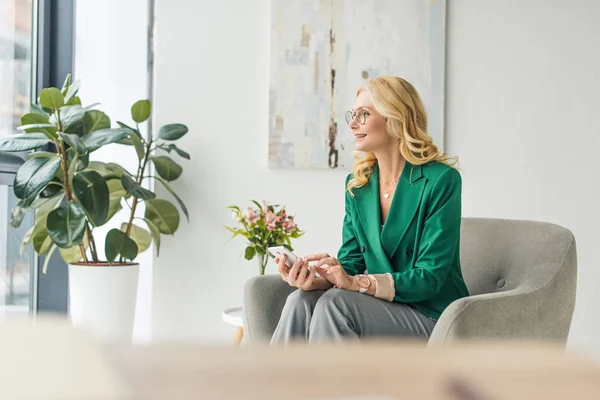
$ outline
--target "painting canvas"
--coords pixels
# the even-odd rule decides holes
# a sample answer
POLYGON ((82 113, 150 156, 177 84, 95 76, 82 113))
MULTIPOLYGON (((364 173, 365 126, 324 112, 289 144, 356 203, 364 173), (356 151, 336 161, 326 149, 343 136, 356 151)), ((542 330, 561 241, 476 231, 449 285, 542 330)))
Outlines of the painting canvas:
POLYGON ((370 79, 384 75, 400 76, 413 84, 421 96, 428 114, 429 132, 437 146, 443 148, 445 71, 445 23, 446 1, 438 0, 272 0, 270 62, 269 119, 269 168, 320 169, 350 169, 353 162, 354 139, 344 119, 344 113, 352 107, 356 91, 370 79))

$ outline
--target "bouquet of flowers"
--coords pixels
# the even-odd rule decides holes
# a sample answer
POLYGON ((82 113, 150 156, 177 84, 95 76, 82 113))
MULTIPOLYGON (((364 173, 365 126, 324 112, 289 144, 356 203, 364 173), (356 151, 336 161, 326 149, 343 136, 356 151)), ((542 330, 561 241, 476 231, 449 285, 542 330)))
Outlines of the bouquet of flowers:
POLYGON ((224 227, 232 233, 232 238, 239 235, 244 236, 248 242, 244 256, 248 260, 258 257, 260 275, 264 275, 265 270, 269 257, 268 248, 274 246, 285 246, 292 252, 291 239, 297 239, 305 233, 298 228, 293 216, 287 214, 285 206, 271 205, 264 200, 260 203, 252 199, 257 208, 249 207, 244 210, 237 206, 232 206, 226 207, 232 210, 232 216, 242 227, 224 227))

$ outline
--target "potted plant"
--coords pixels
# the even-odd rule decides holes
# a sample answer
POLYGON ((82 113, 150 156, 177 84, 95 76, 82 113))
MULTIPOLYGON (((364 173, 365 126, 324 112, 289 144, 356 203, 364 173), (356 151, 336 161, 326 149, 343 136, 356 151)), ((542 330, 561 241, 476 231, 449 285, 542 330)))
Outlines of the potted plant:
POLYGON ((250 260, 257 256, 259 267, 259 274, 264 275, 269 258, 268 248, 275 246, 284 246, 292 252, 291 239, 296 239, 300 237, 305 233, 299 229, 295 221, 295 217, 287 214, 285 206, 273 205, 269 204, 265 201, 259 203, 255 200, 251 200, 257 208, 249 207, 244 210, 237 206, 227 206, 232 212, 233 219, 239 223, 242 227, 224 227, 232 233, 231 239, 239 235, 244 236, 247 240, 247 246, 244 253, 245 259, 250 260))
POLYGON ((180 214, 176 206, 166 199, 158 199, 154 193, 143 187, 144 180, 153 179, 159 182, 171 193, 187 218, 189 214, 184 204, 168 184, 182 174, 182 168, 166 154, 173 152, 186 159, 191 157, 172 143, 187 133, 187 126, 180 124, 171 124, 161 127, 157 136, 146 140, 140 132, 139 125, 150 117, 152 104, 147 100, 139 100, 131 108, 132 126, 117 121, 119 128, 113 128, 109 116, 95 108, 96 104, 84 108, 77 94, 80 82, 72 82, 69 74, 61 90, 51 87, 41 91, 37 104, 32 104, 30 112, 22 116, 19 133, 0 139, 0 151, 13 152, 33 151, 26 156, 26 161, 17 172, 14 183, 14 195, 21 200, 11 212, 11 224, 17 228, 29 210, 35 212, 35 224, 24 237, 23 248, 32 243, 37 254, 46 255, 43 273, 47 270, 48 261, 57 248, 69 269, 70 317, 73 324, 90 330, 99 336, 111 340, 131 340, 138 282, 139 264, 135 262, 137 255, 150 247, 152 238, 159 254, 161 235, 175 233, 180 223, 180 214), (102 147, 114 143, 132 146, 137 154, 138 166, 136 172, 130 172, 118 164, 90 160, 90 154, 102 147), (122 209, 124 203, 129 206, 128 217, 117 227, 109 230, 103 238, 99 238, 97 228, 106 224, 122 209), (105 255, 98 254, 97 242, 104 241, 105 255), (148 174, 149 163, 154 163, 156 175, 148 174), (143 216, 138 215, 138 205, 143 202, 145 206, 143 216), (156 155, 160 149, 164 154, 156 155))

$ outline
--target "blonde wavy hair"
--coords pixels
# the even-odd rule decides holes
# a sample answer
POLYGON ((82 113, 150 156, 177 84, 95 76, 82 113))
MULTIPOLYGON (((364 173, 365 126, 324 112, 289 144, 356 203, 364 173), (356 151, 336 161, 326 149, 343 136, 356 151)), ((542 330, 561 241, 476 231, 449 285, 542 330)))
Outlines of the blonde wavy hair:
MULTIPOLYGON (((364 89, 368 92, 374 107, 382 116, 386 117, 386 128, 388 136, 398 139, 399 152, 407 161, 414 165, 420 165, 432 162, 439 162, 456 168, 458 163, 458 157, 449 157, 436 146, 427 131, 427 118, 425 109, 419 95, 413 86, 402 78, 390 76, 381 76, 371 80, 362 88, 357 91, 357 97, 364 89)), ((371 152, 354 152, 355 161, 352 168, 354 177, 348 182, 347 189, 352 196, 352 189, 361 187, 367 183, 376 162, 376 156, 371 152)))

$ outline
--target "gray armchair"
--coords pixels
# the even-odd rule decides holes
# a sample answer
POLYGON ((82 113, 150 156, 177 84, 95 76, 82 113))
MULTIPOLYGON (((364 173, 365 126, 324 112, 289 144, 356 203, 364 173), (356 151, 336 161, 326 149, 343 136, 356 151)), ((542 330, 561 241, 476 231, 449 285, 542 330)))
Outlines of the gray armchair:
MULTIPOLYGON (((465 339, 506 339, 547 340, 565 344, 567 340, 575 302, 577 271, 576 246, 573 234, 567 229, 553 224, 528 221, 474 218, 464 218, 461 230, 461 262, 464 276, 471 296, 456 300, 443 312, 429 340, 429 344, 465 339)), ((246 336, 251 342, 268 341, 275 329, 287 297, 294 289, 290 287, 276 274, 248 279, 245 288, 244 322, 246 336)))

